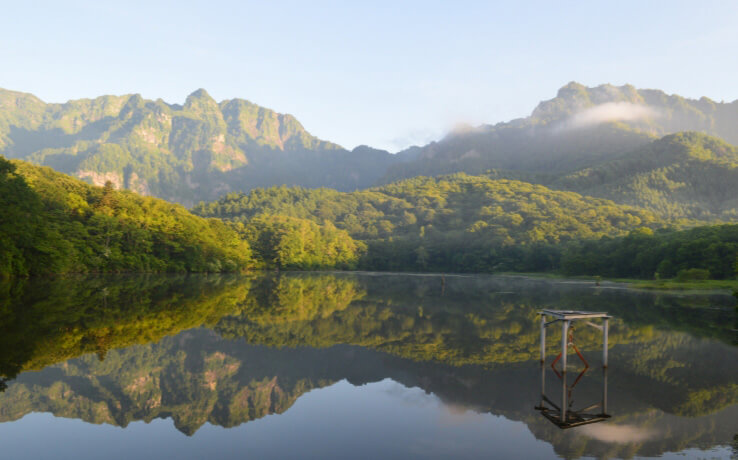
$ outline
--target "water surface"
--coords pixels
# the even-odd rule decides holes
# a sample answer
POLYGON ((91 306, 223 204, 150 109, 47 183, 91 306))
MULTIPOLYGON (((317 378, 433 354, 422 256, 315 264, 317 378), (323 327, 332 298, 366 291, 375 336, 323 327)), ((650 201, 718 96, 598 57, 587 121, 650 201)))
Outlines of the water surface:
POLYGON ((0 396, 0 433, 6 458, 500 458, 620 458, 647 457, 729 458, 738 455, 738 362, 735 302, 729 295, 662 293, 629 290, 613 285, 485 276, 436 276, 325 273, 258 276, 130 276, 26 281, 0 284, 0 373, 5 390, 0 396), (549 365, 560 350, 560 328, 549 329, 546 366, 539 365, 539 316, 540 308, 604 310, 610 314, 609 369, 602 371, 601 332, 588 326, 575 326, 574 340, 590 367, 582 374, 585 365, 571 355, 565 384, 549 365), (542 381, 551 403, 558 404, 565 391, 574 410, 596 405, 588 413, 601 414, 603 398, 607 399, 607 418, 564 430, 535 408, 541 404, 542 381))

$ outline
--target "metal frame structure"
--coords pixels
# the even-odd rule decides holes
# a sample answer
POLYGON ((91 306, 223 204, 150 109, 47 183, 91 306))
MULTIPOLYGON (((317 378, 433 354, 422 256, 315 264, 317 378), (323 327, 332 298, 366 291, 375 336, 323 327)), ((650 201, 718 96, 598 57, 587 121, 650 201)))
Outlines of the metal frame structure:
POLYGON ((540 352, 541 374, 541 398, 540 405, 535 407, 545 417, 562 429, 570 428, 576 426, 603 421, 611 416, 607 414, 607 378, 608 356, 608 333, 610 316, 603 312, 544 310, 538 313, 541 315, 541 345, 540 352), (574 343, 571 331, 571 326, 574 321, 583 321, 588 325, 601 330, 603 334, 603 386, 602 399, 600 403, 593 404, 579 410, 572 410, 572 391, 577 384, 589 369, 589 365, 574 343), (546 341, 546 327, 558 321, 562 321, 562 330, 561 351, 551 365, 554 372, 562 382, 561 406, 556 405, 545 394, 545 363, 546 341), (568 385, 567 379, 568 349, 571 346, 585 366, 572 385, 568 385), (602 318, 602 325, 596 324, 590 320, 602 318), (598 407, 602 410, 598 413, 592 413, 588 412, 598 407), (556 368, 556 363, 561 361, 561 373, 556 368), (547 321, 547 317, 553 317, 552 321, 547 321))
POLYGON ((545 363, 546 327, 559 321, 562 321, 562 341, 561 360, 563 372, 566 372, 567 363, 568 347, 570 340, 569 330, 572 322, 586 320, 585 324, 601 330, 603 334, 603 367, 608 367, 608 338, 609 320, 611 316, 604 312, 569 311, 551 310, 542 310, 539 314, 541 317, 541 326, 540 357, 541 363, 545 363), (602 318, 602 325, 598 325, 588 320, 602 318), (553 321, 547 321, 548 316, 554 317, 553 321))

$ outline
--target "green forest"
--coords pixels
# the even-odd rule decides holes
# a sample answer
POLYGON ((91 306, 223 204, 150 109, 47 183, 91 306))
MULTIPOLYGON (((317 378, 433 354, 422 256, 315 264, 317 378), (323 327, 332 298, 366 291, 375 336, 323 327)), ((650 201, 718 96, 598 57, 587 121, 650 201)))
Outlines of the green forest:
POLYGON ((129 191, 116 191, 110 182, 103 187, 93 186, 45 167, 34 166, 20 161, 11 162, 0 157, 0 207, 3 211, 0 228, 0 276, 18 276, 79 273, 174 272, 233 272, 264 268, 308 269, 333 268, 354 268, 366 247, 330 224, 321 225, 303 219, 284 217, 254 219, 246 225, 228 223, 221 220, 196 216, 181 206, 151 197, 143 197, 129 191))
MULTIPOLYGON (((368 248, 358 261, 358 269, 373 270, 456 272, 497 272, 501 271, 554 272, 566 274, 640 278, 671 278, 682 272, 696 269, 709 270, 708 278, 734 279, 738 268, 738 225, 713 225, 688 229, 690 221, 667 221, 648 211, 518 181, 457 174, 435 178, 416 178, 364 191, 340 192, 333 190, 278 187, 254 190, 247 194, 229 194, 216 202, 198 205, 194 213, 247 224, 271 216, 285 216, 330 224, 346 232, 368 248)), ((683 276, 703 276, 694 272, 683 276)))
POLYGON ((680 276, 692 279, 734 279, 738 268, 738 225, 715 225, 690 228, 692 221, 669 221, 643 209, 514 180, 459 174, 434 178, 419 177, 376 188, 353 192, 285 186, 254 190, 247 194, 229 194, 216 202, 199 204, 192 213, 181 206, 107 186, 96 187, 43 167, 0 159, 0 200, 5 211, 0 224, 0 272, 3 276, 78 273, 129 272, 216 272, 267 269, 299 270, 338 269, 450 272, 485 272, 518 271, 656 279, 680 276))
POLYGON ((21 162, 10 162, 0 158, 0 203, 3 213, 0 223, 0 275, 27 275, 96 272, 236 271, 249 268, 253 263, 250 247, 230 225, 215 219, 205 219, 193 215, 181 206, 126 191, 117 191, 109 184, 104 187, 94 187, 45 167, 37 167, 21 162))

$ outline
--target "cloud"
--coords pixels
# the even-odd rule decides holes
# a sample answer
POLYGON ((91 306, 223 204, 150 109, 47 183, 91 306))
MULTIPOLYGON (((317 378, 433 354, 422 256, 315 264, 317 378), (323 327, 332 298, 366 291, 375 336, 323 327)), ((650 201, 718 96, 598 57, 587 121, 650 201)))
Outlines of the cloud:
POLYGON ((583 426, 579 429, 579 433, 602 442, 623 444, 644 442, 656 436, 657 432, 651 429, 629 425, 597 424, 583 426))
POLYGON ((423 146, 442 137, 444 130, 440 128, 438 129, 417 129, 408 131, 405 135, 398 136, 380 143, 376 148, 383 148, 389 151, 396 152, 403 150, 412 146, 423 146))
POLYGON ((627 102, 609 102, 589 108, 577 113, 569 118, 564 124, 564 128, 569 129, 574 129, 592 126, 608 122, 619 121, 637 121, 660 116, 659 111, 647 105, 635 104, 627 102))

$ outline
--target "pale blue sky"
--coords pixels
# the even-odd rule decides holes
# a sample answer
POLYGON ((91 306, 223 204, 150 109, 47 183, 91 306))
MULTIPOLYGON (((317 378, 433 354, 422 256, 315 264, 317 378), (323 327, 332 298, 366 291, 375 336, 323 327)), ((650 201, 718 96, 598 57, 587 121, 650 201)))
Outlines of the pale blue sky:
POLYGON ((217 100, 238 97, 296 116, 311 133, 351 148, 361 143, 394 150, 438 138, 458 123, 493 123, 527 115, 540 100, 552 98, 559 87, 573 80, 589 85, 631 83, 638 87, 656 88, 686 96, 729 101, 738 99, 738 2, 618 1, 541 2, 383 1, 289 2, 193 2, 177 1, 17 2, 3 5, 0 23, 0 87, 34 93, 49 103, 104 94, 136 93, 181 104, 189 93, 202 86, 217 100))

